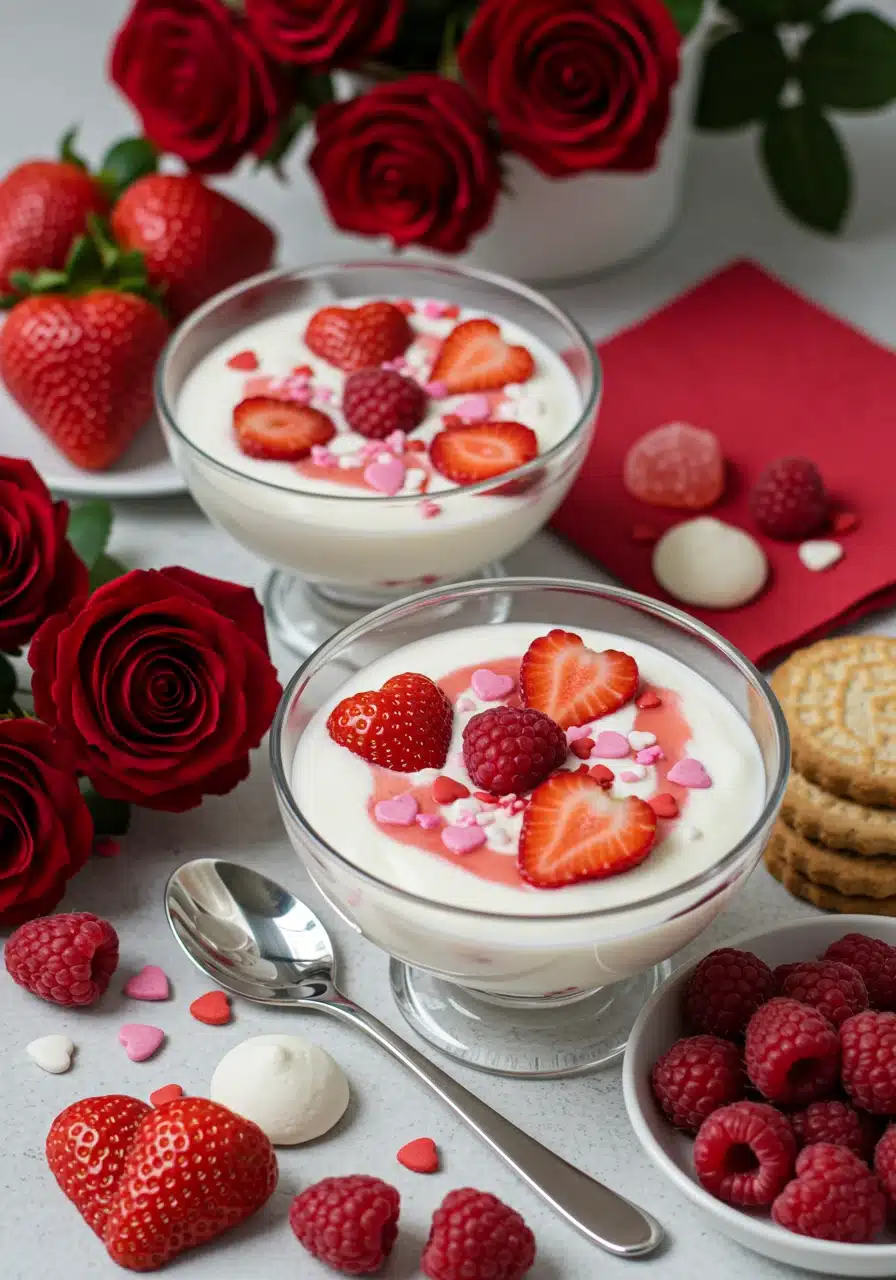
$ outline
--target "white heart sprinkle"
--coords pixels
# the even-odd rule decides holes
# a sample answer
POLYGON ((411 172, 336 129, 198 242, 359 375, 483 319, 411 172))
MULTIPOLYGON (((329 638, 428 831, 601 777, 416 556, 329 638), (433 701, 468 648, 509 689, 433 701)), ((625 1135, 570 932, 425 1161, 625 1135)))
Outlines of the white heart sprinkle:
POLYGON ((799 557, 805 567, 814 572, 823 571, 837 563, 842 557, 844 553, 841 545, 831 540, 810 540, 800 544, 798 551, 799 557))
POLYGON ((60 1034, 51 1034, 32 1041, 26 1048, 27 1055, 42 1069, 51 1074, 63 1074, 69 1070, 75 1045, 68 1037, 60 1034))
POLYGON ((701 839, 703 834, 702 830, 693 825, 685 825, 681 833, 684 839, 694 841, 701 839))
POLYGON ((638 751, 653 745, 656 743, 656 735, 652 733, 643 731, 632 731, 627 735, 629 743, 633 750, 638 751))

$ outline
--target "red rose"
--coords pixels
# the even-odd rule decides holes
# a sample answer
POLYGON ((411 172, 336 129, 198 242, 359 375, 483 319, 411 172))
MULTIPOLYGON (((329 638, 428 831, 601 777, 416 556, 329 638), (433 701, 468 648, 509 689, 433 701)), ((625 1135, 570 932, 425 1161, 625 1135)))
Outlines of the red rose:
POLYGON ((0 720, 0 926, 13 926, 53 910, 61 900, 68 880, 82 867, 92 851, 93 823, 87 806, 80 793, 74 769, 63 747, 54 741, 49 727, 34 720, 0 720))
POLYGON ((548 176, 556 178, 588 170, 646 170, 655 164, 658 144, 667 126, 671 90, 678 77, 679 34, 664 0, 500 0, 485 0, 474 16, 457 53, 464 80, 496 119, 505 145, 523 155, 548 176))
POLYGON ((145 133, 160 150, 180 156, 194 171, 213 173, 228 172, 247 152, 264 153, 274 140, 286 104, 279 72, 253 40, 243 19, 221 0, 138 0, 115 39, 110 64, 110 76, 139 114, 145 133))
POLYGON ((449 253, 464 250, 471 236, 488 224, 501 183, 496 144, 486 115, 462 86, 435 75, 418 73, 397 82, 380 84, 364 95, 344 103, 325 105, 317 114, 317 141, 308 162, 319 182, 334 222, 341 228, 367 235, 388 235, 397 246, 416 243, 449 253))
POLYGON ((66 503, 53 501, 41 478, 30 463, 21 459, 0 457, 0 651, 13 652, 28 641, 47 616, 87 597, 88 587, 87 570, 66 540, 69 510, 66 503))
POLYGON ((246 17, 261 47, 274 58, 286 63, 326 67, 336 65, 347 66, 386 48, 395 41, 406 0, 245 0, 246 17))
POLYGON ((72 750, 76 767, 88 776, 102 795, 156 809, 182 811, 200 803, 204 794, 224 794, 249 774, 249 750, 258 746, 272 719, 281 690, 268 655, 261 608, 252 590, 178 568, 133 571, 97 590, 79 611, 49 619, 36 635, 29 650, 36 712, 72 750))

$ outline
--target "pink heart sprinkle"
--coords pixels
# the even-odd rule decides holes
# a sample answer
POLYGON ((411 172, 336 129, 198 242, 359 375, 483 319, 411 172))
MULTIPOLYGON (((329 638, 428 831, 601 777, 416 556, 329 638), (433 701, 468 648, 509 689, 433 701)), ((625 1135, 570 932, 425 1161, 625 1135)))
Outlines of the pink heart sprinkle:
POLYGON ((427 499, 422 501, 420 504, 421 513, 424 519, 434 518, 440 514, 442 509, 438 503, 427 499))
POLYGON ((591 755, 592 758, 626 758, 630 753, 630 745, 627 739, 623 734, 613 731, 603 731, 597 735, 591 755))
POLYGON ((705 789, 712 786, 712 780, 702 763, 690 757, 685 757, 673 765, 667 774, 667 781, 690 789, 705 789))
POLYGON ((118 1036, 119 1043, 123 1045, 130 1060, 136 1062, 141 1062, 150 1058, 157 1052, 165 1038, 165 1033, 160 1028, 145 1024, 125 1024, 119 1029, 118 1036))
POLYGON ((124 994, 132 998, 149 1001, 162 1001, 168 999, 169 993, 169 981, 162 969, 154 965, 147 965, 139 972, 128 980, 123 988, 124 994))
POLYGON ((568 744, 578 740, 589 735, 590 730, 590 726, 585 725, 583 726, 571 726, 565 731, 568 744))
POLYGON ((464 713, 475 709, 475 703, 468 697, 464 695, 459 698, 456 702, 455 707, 458 713, 464 713))
POLYGON ((511 676, 498 674, 488 669, 478 669, 472 674, 471 683, 473 690, 477 696, 486 701, 496 701, 508 696, 513 689, 515 682, 511 676))
POLYGON ((372 488, 393 497, 404 485, 406 470, 404 465, 398 458, 392 457, 387 461, 377 461, 372 463, 365 468, 363 475, 365 482, 372 488))
POLYGON ((399 456, 404 453, 406 439, 405 432, 399 429, 397 429, 390 433, 384 442, 387 448, 395 454, 399 456))
POLYGON ((408 792, 393 798, 377 802, 374 809, 374 815, 377 821, 387 825, 408 826, 413 825, 419 811, 419 803, 412 793, 408 792))
POLYGON ((469 422, 477 422, 487 420, 490 415, 490 404, 487 396, 480 394, 467 396, 454 407, 454 412, 460 417, 469 422))
POLYGON ((418 813, 416 816, 416 822, 423 830, 431 830, 436 829, 442 825, 442 819, 438 814, 418 813))
POLYGON ((664 758, 664 753, 658 745, 653 745, 636 752, 635 759, 637 763, 643 765, 652 765, 657 761, 664 758))
POLYGON ((439 380, 434 381, 430 381, 424 384, 424 389, 430 397, 437 399, 445 398, 448 392, 446 384, 439 380))
POLYGON ((620 773, 620 780, 626 783, 635 783, 642 780, 644 775, 643 772, 636 772, 632 770, 625 770, 620 773))
POLYGON ((468 853, 482 846, 486 841, 486 834, 482 827, 474 824, 469 826, 450 825, 444 828, 441 835, 442 842, 450 852, 459 855, 468 853))

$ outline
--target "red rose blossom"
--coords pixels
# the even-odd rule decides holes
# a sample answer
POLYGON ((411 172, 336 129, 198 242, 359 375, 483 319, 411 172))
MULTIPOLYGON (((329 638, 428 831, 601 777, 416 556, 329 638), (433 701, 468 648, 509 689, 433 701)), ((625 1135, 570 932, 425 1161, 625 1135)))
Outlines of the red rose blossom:
POLYGON ((204 794, 225 794, 249 774, 249 750, 257 747, 270 724, 281 692, 267 649, 262 610, 252 590, 176 567, 157 571, 135 570, 97 590, 79 611, 49 619, 33 639, 29 654, 36 711, 71 749, 76 767, 88 776, 102 795, 157 809, 179 812, 199 804, 204 794))
POLYGON ((53 910, 62 898, 68 880, 78 872, 90 855, 93 836, 93 823, 66 749, 54 740, 48 726, 31 719, 0 720, 0 926, 14 926, 53 910))
POLYGON ((255 42, 243 18, 221 0, 137 0, 129 16, 117 34, 111 54, 110 77, 139 113, 146 136, 160 149, 181 157, 195 172, 227 173, 248 151, 261 155, 271 147, 286 105, 282 75, 255 42))
POLYGON ((589 170, 645 170, 655 165, 658 145, 667 125, 671 90, 678 77, 679 31, 662 0, 518 0, 485 0, 473 18, 457 53, 464 80, 497 121, 505 145, 523 155, 548 176, 557 178, 589 170))
POLYGON ((85 598, 88 590, 87 570, 66 539, 69 512, 66 502, 54 502, 43 481, 30 463, 22 459, 0 457, 0 652, 12 652, 27 642, 47 616, 85 598))
POLYGON ((286 63, 320 67, 347 66, 385 49, 395 41, 406 0, 244 0, 246 18, 261 47, 272 57, 286 63))
POLYGON ((448 253, 463 251, 472 236, 488 223, 499 191, 500 173, 496 145, 486 115, 463 86, 433 74, 416 74, 394 83, 384 83, 348 102, 326 105, 317 112, 317 141, 308 162, 321 187, 334 222, 343 229, 367 235, 388 235, 398 247, 415 242, 448 253))

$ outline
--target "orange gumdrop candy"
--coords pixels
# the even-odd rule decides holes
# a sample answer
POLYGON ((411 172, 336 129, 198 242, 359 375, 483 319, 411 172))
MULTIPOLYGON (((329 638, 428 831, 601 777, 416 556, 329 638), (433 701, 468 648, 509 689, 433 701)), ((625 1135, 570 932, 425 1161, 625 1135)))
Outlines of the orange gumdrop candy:
POLYGON ((719 442, 713 432, 684 423, 672 423, 651 430, 637 440, 628 451, 624 459, 623 478, 625 488, 633 497, 652 505, 700 511, 711 506, 722 496, 725 482, 725 465, 719 442))

